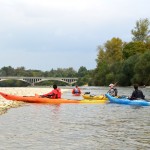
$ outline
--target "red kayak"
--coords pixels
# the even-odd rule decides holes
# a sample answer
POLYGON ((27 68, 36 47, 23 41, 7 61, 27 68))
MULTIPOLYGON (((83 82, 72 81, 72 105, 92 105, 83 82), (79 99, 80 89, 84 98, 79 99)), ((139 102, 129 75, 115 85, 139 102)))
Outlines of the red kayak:
POLYGON ((68 103, 81 103, 77 100, 73 100, 65 99, 60 98, 62 99, 52 99, 44 97, 45 98, 43 98, 36 94, 35 96, 19 96, 8 94, 1 92, 0 91, 0 95, 6 99, 9 100, 20 101, 32 103, 48 103, 53 104, 68 103))

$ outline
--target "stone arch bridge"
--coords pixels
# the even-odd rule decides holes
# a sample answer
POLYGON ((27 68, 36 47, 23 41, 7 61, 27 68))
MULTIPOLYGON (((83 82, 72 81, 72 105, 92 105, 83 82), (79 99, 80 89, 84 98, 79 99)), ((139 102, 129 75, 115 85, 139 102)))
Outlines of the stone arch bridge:
POLYGON ((34 84, 37 83, 50 80, 55 80, 67 83, 67 84, 71 85, 77 82, 78 78, 72 78, 58 77, 16 77, 12 76, 14 77, 0 77, 0 81, 9 80, 18 80, 26 82, 32 85, 32 86, 36 85, 34 84))

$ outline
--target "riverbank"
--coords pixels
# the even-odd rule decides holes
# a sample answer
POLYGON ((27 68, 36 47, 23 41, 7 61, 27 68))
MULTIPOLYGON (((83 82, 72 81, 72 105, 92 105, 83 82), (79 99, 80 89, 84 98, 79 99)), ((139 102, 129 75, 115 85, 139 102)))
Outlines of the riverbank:
MULTIPOLYGON (((46 87, 43 88, 39 87, 34 87, 36 88, 30 87, 1 87, 0 90, 0 92, 2 92, 15 95, 24 96, 34 96, 36 93, 40 95, 42 94, 47 93, 52 90, 52 88, 46 87)), ((0 98, 0 115, 6 113, 8 109, 12 108, 19 107, 25 104, 24 102, 13 101, 4 99, 1 95, 0 98)), ((69 90, 66 89, 62 89, 62 93, 69 90)))
POLYGON ((8 109, 18 107, 23 105, 25 103, 21 102, 9 101, 4 100, 0 100, 0 115, 6 113, 8 109))

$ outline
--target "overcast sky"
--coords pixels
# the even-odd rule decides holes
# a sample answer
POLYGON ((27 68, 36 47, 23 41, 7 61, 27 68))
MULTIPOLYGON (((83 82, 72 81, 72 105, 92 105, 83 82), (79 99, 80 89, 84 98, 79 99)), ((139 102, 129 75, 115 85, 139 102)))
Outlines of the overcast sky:
POLYGON ((127 42, 132 39, 131 31, 135 26, 137 20, 148 18, 150 21, 150 0, 0 0, 0 68, 6 66, 10 66, 15 68, 23 66, 27 69, 34 69, 48 71, 52 69, 73 67, 77 71, 82 65, 88 69, 92 69, 96 68, 97 47, 104 44, 108 40, 114 37, 118 37, 127 42))

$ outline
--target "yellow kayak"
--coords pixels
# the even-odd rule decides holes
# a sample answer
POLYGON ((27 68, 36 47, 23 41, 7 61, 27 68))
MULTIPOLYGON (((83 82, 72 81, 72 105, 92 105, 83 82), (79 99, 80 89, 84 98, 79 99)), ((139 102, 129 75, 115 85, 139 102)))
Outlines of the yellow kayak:
POLYGON ((106 100, 104 101, 108 100, 107 96, 106 98, 105 95, 100 95, 96 96, 96 95, 85 94, 81 96, 84 97, 82 98, 89 100, 106 100))
POLYGON ((105 99, 101 100, 87 99, 82 99, 84 100, 80 100, 79 103, 80 103, 84 104, 82 103, 89 104, 102 104, 108 102, 106 99, 104 100, 105 99))

